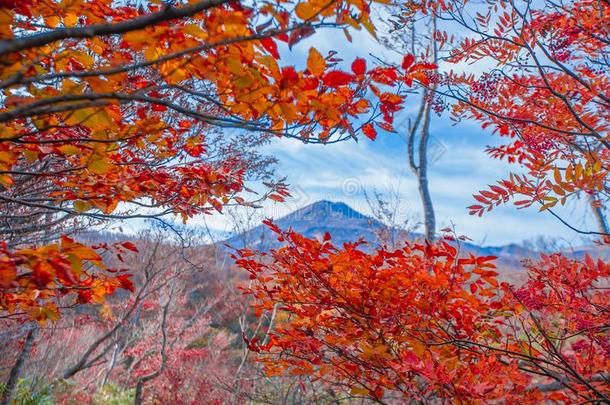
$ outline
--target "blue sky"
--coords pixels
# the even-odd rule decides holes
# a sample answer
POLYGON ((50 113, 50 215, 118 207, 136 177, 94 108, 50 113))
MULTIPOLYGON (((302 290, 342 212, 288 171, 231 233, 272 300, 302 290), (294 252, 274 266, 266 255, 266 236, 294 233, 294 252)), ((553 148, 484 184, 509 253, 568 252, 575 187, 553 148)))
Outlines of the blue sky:
MULTIPOLYGON (((320 200, 342 201, 364 214, 371 214, 364 193, 378 192, 387 195, 399 195, 398 215, 402 218, 421 218, 421 206, 415 177, 408 169, 406 143, 399 133, 405 132, 408 117, 414 115, 417 109, 418 97, 406 98, 403 110, 395 118, 394 127, 398 134, 380 132, 374 143, 362 135, 359 142, 349 141, 328 145, 305 144, 293 139, 276 139, 261 151, 278 157, 277 178, 286 177, 292 196, 284 204, 268 200, 257 213, 257 217, 279 218, 297 209, 320 200)), ((478 123, 465 121, 455 125, 447 112, 440 116, 433 116, 431 127, 432 140, 430 148, 434 157, 429 169, 429 182, 436 215, 438 229, 453 225, 458 233, 468 236, 477 244, 491 246, 522 242, 542 236, 554 238, 556 242, 568 247, 580 246, 588 242, 547 213, 539 213, 536 208, 519 210, 509 204, 497 208, 482 217, 470 216, 466 207, 475 203, 472 194, 520 169, 519 167, 489 158, 485 152, 486 145, 498 145, 502 140, 481 129, 478 123)), ((310 47, 314 46, 324 55, 334 49, 344 60, 346 71, 355 57, 367 58, 369 68, 374 65, 373 55, 380 59, 399 62, 402 57, 401 53, 383 48, 367 32, 352 32, 353 42, 349 44, 340 30, 318 31, 314 36, 300 42, 291 50, 281 43, 282 63, 304 66, 310 47)), ((204 225, 219 238, 233 230, 231 215, 214 214, 192 218, 186 226, 198 229, 204 225)), ((557 212, 574 226, 584 229, 593 229, 593 220, 586 210, 584 202, 576 201, 565 207, 556 208, 557 212)), ((131 221, 115 225, 113 229, 123 232, 136 232, 144 226, 142 221, 131 221)), ((247 216, 250 209, 236 208, 238 216, 247 216)), ((471 66, 451 66, 475 73, 471 66)), ((255 226, 261 222, 255 219, 250 225, 255 226)), ((441 69, 450 67, 441 63, 441 69)), ((248 184, 256 190, 257 184, 248 184)))
MULTIPOLYGON (((436 158, 430 168, 430 185, 439 229, 454 224, 458 232, 467 235, 477 243, 485 245, 516 243, 542 235, 558 237, 566 244, 581 245, 583 240, 547 213, 538 213, 536 208, 520 210, 511 205, 499 207, 481 218, 468 215, 466 207, 475 203, 471 195, 520 168, 490 158, 484 153, 485 146, 499 143, 499 139, 484 131, 475 122, 463 122, 454 126, 447 113, 439 117, 435 116, 431 126, 432 146, 436 158)), ((369 209, 364 197, 364 191, 370 193, 374 190, 383 193, 399 192, 401 201, 399 213, 404 217, 422 216, 415 178, 407 167, 406 142, 397 134, 382 133, 374 143, 363 137, 358 143, 351 141, 330 145, 306 145, 296 140, 286 139, 275 140, 265 151, 279 158, 278 175, 287 177, 293 197, 283 204, 267 202, 262 215, 274 218, 282 216, 298 208, 322 199, 346 202, 359 212, 368 213, 369 209)), ((315 46, 323 55, 334 49, 348 64, 357 56, 369 58, 369 67, 373 62, 368 55, 372 54, 386 60, 400 60, 400 55, 380 46, 365 32, 353 32, 353 43, 347 43, 341 32, 332 30, 317 33, 310 39, 301 42, 290 51, 286 48, 281 49, 284 60, 295 64, 304 63, 310 46, 315 46)), ((563 209, 561 213, 575 225, 584 227, 592 222, 579 202, 563 209)), ((405 109, 396 119, 395 130, 404 131, 407 117, 416 109, 417 99, 406 100, 405 109)), ((225 217, 217 215, 204 219, 210 227, 219 231, 227 231, 229 226, 225 217)), ((459 68, 472 69, 466 65, 459 68)))

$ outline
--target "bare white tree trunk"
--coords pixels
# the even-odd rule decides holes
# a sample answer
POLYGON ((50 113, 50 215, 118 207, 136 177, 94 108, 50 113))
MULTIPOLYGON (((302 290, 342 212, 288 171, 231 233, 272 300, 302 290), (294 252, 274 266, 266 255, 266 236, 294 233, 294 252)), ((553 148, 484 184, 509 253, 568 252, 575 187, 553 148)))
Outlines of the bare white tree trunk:
MULTIPOLYGON (((435 239, 436 227, 436 223, 435 214, 429 187, 428 170, 429 161, 428 158, 428 149, 430 137, 431 105, 430 90, 426 88, 423 92, 419 111, 413 124, 409 127, 407 136, 409 165, 412 171, 416 175, 418 182, 418 187, 423 210, 425 235, 426 239, 431 241, 435 239), (418 129, 419 131, 419 136, 417 139, 418 129), (415 145, 417 142, 417 152, 415 145)), ((432 24, 432 33, 430 41, 431 53, 432 59, 435 64, 438 60, 436 42, 435 43, 436 30, 436 18, 433 13, 431 18, 432 24)), ((413 27, 412 36, 412 45, 414 42, 415 32, 413 27)))

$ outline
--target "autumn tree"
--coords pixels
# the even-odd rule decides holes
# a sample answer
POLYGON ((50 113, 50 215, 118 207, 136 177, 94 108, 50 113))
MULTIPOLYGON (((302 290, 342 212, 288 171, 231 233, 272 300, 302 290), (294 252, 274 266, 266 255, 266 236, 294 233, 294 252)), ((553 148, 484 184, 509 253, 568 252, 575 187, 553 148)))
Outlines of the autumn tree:
POLYGON ((233 350, 239 335, 227 328, 228 320, 236 317, 241 304, 226 288, 221 268, 215 265, 211 247, 199 246, 181 250, 180 239, 168 230, 142 233, 136 237, 142 252, 129 252, 124 255, 125 265, 134 271, 134 293, 111 297, 97 308, 85 308, 65 314, 57 322, 36 323, 24 325, 4 320, 2 326, 3 336, 9 344, 0 351, 0 368, 11 370, 20 364, 22 377, 33 392, 49 386, 49 392, 59 404, 74 401, 93 403, 112 387, 118 387, 136 402, 159 401, 166 403, 188 403, 194 396, 212 401, 228 395, 226 385, 233 380, 233 374, 239 363, 233 350), (205 269, 205 273, 194 272, 193 267, 205 269))
POLYGON ((483 7, 473 7, 461 1, 440 4, 434 11, 450 25, 448 29, 465 31, 464 37, 455 47, 450 43, 452 31, 438 33, 440 45, 450 49, 449 62, 480 66, 485 71, 480 75, 455 72, 441 78, 438 99, 443 104, 447 100, 457 101, 451 108, 456 117, 473 119, 507 139, 507 143, 487 150, 492 157, 520 164, 523 173, 516 172, 475 196, 478 202, 469 209, 479 215, 497 205, 512 200, 519 207, 537 206, 551 213, 573 230, 585 234, 608 236, 607 207, 609 199, 608 191, 610 84, 608 58, 610 5, 604 1, 587 1, 565 2, 544 1, 539 3, 497 1, 483 7), (570 219, 561 217, 552 208, 578 198, 586 199, 593 213, 597 230, 582 229, 570 219))
MULTIPOLYGON (((249 204, 269 197, 280 202, 287 193, 283 183, 266 181, 266 191, 260 196, 247 195, 246 179, 266 177, 269 160, 257 154, 256 148, 274 137, 292 137, 308 142, 330 143, 358 137, 360 129, 370 139, 376 136, 375 124, 390 130, 394 113, 401 108, 402 98, 392 92, 392 87, 409 83, 430 68, 422 63, 411 63, 403 69, 371 68, 360 58, 343 65, 334 52, 324 56, 313 47, 299 69, 280 60, 281 43, 289 48, 323 28, 340 29, 349 40, 349 29, 374 30, 369 17, 371 4, 338 1, 269 3, 248 5, 226 0, 115 3, 104 0, 61 2, 50 0, 0 1, 0 203, 2 244, 0 248, 0 315, 9 324, 57 320, 62 310, 92 303, 100 306, 104 318, 110 318, 112 311, 104 299, 120 288, 135 292, 116 319, 59 374, 68 381, 84 371, 107 364, 106 376, 113 373, 116 357, 128 350, 122 339, 133 331, 125 327, 139 312, 151 279, 144 269, 145 282, 136 289, 123 258, 138 249, 132 242, 91 245, 80 242, 69 235, 91 226, 132 219, 149 219, 166 222, 175 217, 185 221, 196 215, 219 211, 230 204, 249 204)), ((172 346, 167 315, 176 299, 171 292, 160 293, 163 308, 153 333, 143 335, 139 341, 161 342, 152 356, 153 364, 142 369, 135 384, 137 402, 144 398, 148 382, 166 377, 172 346)), ((10 401, 12 388, 23 367, 20 356, 13 365, 5 400, 10 401)), ((27 359, 33 328, 20 352, 27 359)))
MULTIPOLYGON (((312 47, 302 70, 280 62, 279 43, 291 46, 322 28, 342 29, 349 37, 348 27, 374 30, 369 19, 369 4, 334 1, 327 4, 316 2, 292 2, 251 6, 225 0, 113 5, 106 1, 57 2, 52 0, 30 0, 22 2, 1 1, 0 79, 1 83, 0 210, 7 214, 3 234, 9 238, 3 246, 0 273, 0 305, 3 312, 50 313, 51 299, 94 288, 91 279, 117 284, 111 273, 103 277, 104 269, 90 272, 90 265, 99 265, 98 256, 84 247, 73 248, 72 241, 46 243, 60 234, 94 223, 132 219, 188 218, 222 209, 224 205, 250 203, 244 195, 244 179, 261 168, 246 152, 275 136, 292 137, 309 142, 333 142, 357 137, 360 129, 370 138, 375 138, 374 121, 388 129, 403 100, 387 88, 410 81, 427 67, 415 63, 404 69, 368 69, 362 58, 343 69, 337 57, 322 55, 312 47), (234 131, 234 147, 217 154, 210 141, 218 131, 234 131)), ((282 199, 287 193, 282 183, 267 182, 267 192, 252 199, 282 199)), ((83 292, 80 303, 87 302, 83 292)))
MULTIPOLYGON (((587 256, 579 260, 555 253, 522 263, 529 278, 521 287, 497 282, 494 257, 478 257, 463 253, 460 239, 451 234, 434 243, 407 243, 395 249, 372 249, 359 243, 335 247, 329 234, 321 242, 269 225, 285 245, 268 253, 246 250, 239 251, 235 258, 256 283, 245 292, 257 298, 255 309, 262 315, 278 304, 287 321, 277 326, 269 342, 249 341, 269 375, 307 375, 342 388, 353 397, 365 397, 382 404, 396 401, 505 402, 536 403, 551 401, 563 403, 608 402, 610 395, 608 336, 608 262, 587 256)), ((538 205, 577 232, 601 236, 601 249, 607 248, 608 232, 604 214, 607 203, 608 132, 607 2, 538 3, 494 2, 485 5, 443 1, 406 4, 417 12, 434 14, 444 27, 435 35, 440 49, 452 49, 448 63, 471 62, 487 71, 482 75, 454 72, 427 76, 438 108, 449 106, 456 118, 474 120, 510 139, 510 144, 488 149, 491 155, 521 165, 526 173, 516 173, 474 196, 480 202, 469 209, 475 215, 515 198, 516 206, 538 205), (553 211, 553 207, 585 194, 597 218, 598 230, 580 229, 553 211), (448 26, 468 29, 455 48, 448 26)))
POLYGON ((238 252, 237 263, 247 271, 254 282, 245 292, 257 298, 255 308, 260 315, 277 307, 286 314, 284 322, 277 325, 267 341, 249 340, 251 349, 260 353, 259 359, 269 375, 305 375, 342 387, 354 397, 367 397, 379 403, 390 403, 395 400, 470 402, 475 401, 506 400, 530 403, 553 400, 569 403, 577 401, 607 401, 610 395, 608 337, 609 295, 603 284, 610 275, 610 265, 587 257, 581 262, 556 254, 526 263, 530 279, 520 288, 497 282, 494 257, 465 256, 451 234, 433 244, 406 243, 396 250, 377 249, 370 253, 359 243, 334 247, 329 234, 321 241, 281 230, 269 223, 285 246, 266 254, 245 249, 238 252))

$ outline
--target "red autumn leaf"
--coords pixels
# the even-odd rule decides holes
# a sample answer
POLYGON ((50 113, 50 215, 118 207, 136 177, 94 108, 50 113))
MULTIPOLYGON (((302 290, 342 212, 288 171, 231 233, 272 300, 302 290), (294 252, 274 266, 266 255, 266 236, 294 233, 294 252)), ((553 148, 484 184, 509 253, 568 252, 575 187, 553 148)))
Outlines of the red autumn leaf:
POLYGON ((288 43, 290 50, 296 44, 302 40, 314 34, 315 30, 312 26, 306 26, 305 27, 292 30, 289 36, 288 43))
POLYGON ((283 42, 289 43, 289 37, 287 33, 281 33, 276 36, 277 39, 283 42))
POLYGON ((360 76, 364 75, 366 72, 366 62, 365 60, 361 58, 356 58, 350 67, 355 75, 360 76))
POLYGON ((192 124, 191 121, 185 120, 183 120, 179 122, 179 127, 182 129, 187 129, 191 128, 192 124))
POLYGON ((264 38, 260 41, 263 46, 275 59, 279 59, 280 57, 278 50, 278 47, 275 41, 271 38, 264 38))
POLYGON ((408 54, 404 56, 401 66, 405 71, 409 70, 415 59, 414 55, 408 54))
POLYGON ((506 124, 499 126, 499 129, 500 135, 505 136, 509 134, 509 128, 507 124, 506 124))
POLYGON ((323 83, 328 87, 337 88, 353 82, 354 76, 348 73, 341 71, 336 70, 332 71, 326 73, 322 78, 323 83))
POLYGON ((156 112, 163 112, 167 111, 167 107, 166 106, 161 104, 156 104, 156 103, 152 105, 152 110, 156 112))
POLYGON ((362 131, 369 139, 374 140, 376 139, 377 135, 377 133, 373 125, 374 124, 368 123, 362 126, 362 131))
POLYGON ((0 8, 12 9, 15 11, 28 16, 31 16, 31 8, 34 0, 0 0, 0 8))
POLYGON ((122 246, 125 248, 134 252, 138 252, 138 251, 137 247, 131 242, 127 241, 126 242, 122 242, 121 245, 122 246))
POLYGON ((422 71, 433 70, 437 68, 437 65, 433 63, 428 63, 424 62, 422 63, 418 63, 412 66, 410 70, 411 71, 413 72, 418 71, 422 71))
POLYGON ((268 196, 268 198, 274 201, 279 202, 283 202, 286 200, 281 195, 277 194, 272 194, 268 196))
POLYGON ((397 75, 396 69, 388 67, 377 67, 369 72, 371 79, 376 82, 388 85, 392 85, 396 82, 398 78, 398 73, 397 75))
POLYGON ((129 274, 121 274, 116 277, 116 278, 119 282, 121 288, 132 292, 135 292, 135 288, 133 283, 131 279, 131 275, 129 274))
POLYGON ((298 74, 293 66, 289 66, 282 68, 281 72, 282 76, 282 85, 283 87, 290 86, 295 84, 299 81, 299 77, 298 74))
POLYGON ((319 79, 315 77, 307 77, 303 79, 301 87, 302 90, 310 90, 317 89, 319 84, 319 79))
POLYGON ((385 131, 388 132, 395 132, 395 131, 391 123, 385 122, 378 122, 377 125, 385 131))

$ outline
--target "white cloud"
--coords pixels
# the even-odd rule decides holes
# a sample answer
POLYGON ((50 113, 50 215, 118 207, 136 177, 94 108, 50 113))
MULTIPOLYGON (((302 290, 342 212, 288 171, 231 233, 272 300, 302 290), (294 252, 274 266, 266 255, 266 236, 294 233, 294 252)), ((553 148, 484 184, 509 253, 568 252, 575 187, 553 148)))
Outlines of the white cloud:
MULTIPOLYGON (((416 180, 408 168, 406 157, 406 144, 396 135, 380 135, 375 143, 363 139, 358 143, 350 141, 334 145, 307 145, 292 139, 277 140, 265 147, 265 151, 278 157, 280 162, 278 171, 292 186, 293 197, 285 205, 266 201, 262 215, 277 218, 293 210, 321 199, 339 200, 350 204, 354 209, 367 213, 368 209, 362 190, 370 192, 374 189, 383 192, 399 189, 403 201, 404 217, 421 210, 416 180)), ((445 114, 442 118, 433 117, 432 134, 442 153, 430 167, 430 186, 436 210, 438 228, 454 223, 459 232, 468 235, 476 242, 494 245, 515 242, 541 235, 562 235, 571 240, 578 237, 549 215, 536 213, 536 209, 518 210, 509 205, 500 207, 480 218, 468 215, 466 207, 473 204, 472 194, 519 168, 489 158, 484 151, 485 144, 498 145, 498 138, 480 129, 479 123, 463 122, 455 127, 445 114)), ((340 30, 329 29, 319 31, 312 37, 300 42, 290 52, 283 44, 281 49, 286 58, 284 62, 303 65, 310 47, 314 46, 324 54, 332 50, 340 51, 338 56, 344 59, 344 70, 355 57, 367 57, 372 66, 373 60, 367 55, 371 54, 396 62, 400 61, 401 53, 386 48, 375 42, 366 31, 352 32, 353 44, 348 44, 340 30)), ((226 216, 216 214, 204 218, 210 229, 226 232, 230 230, 230 222, 226 216)), ((442 62, 441 69, 481 73, 482 65, 475 67, 463 63, 449 66, 442 62)), ((591 222, 581 209, 563 210, 566 217, 575 218, 582 227, 591 222)), ((407 98, 402 116, 413 115, 417 108, 418 97, 407 98)), ((396 117, 397 128, 404 131, 407 120, 396 117)), ((204 219, 198 218, 190 223, 201 225, 204 219)))

